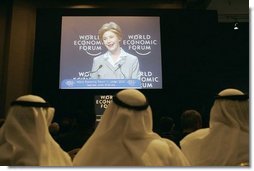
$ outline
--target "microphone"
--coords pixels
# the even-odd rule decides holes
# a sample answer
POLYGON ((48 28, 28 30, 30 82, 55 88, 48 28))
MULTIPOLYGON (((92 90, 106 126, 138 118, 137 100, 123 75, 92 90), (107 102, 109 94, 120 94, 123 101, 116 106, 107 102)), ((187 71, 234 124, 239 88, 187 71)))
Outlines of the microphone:
POLYGON ((94 71, 90 71, 90 75, 91 74, 96 72, 103 67, 103 65, 101 65, 94 71))
POLYGON ((121 64, 116 65, 119 66, 114 70, 116 71, 121 68, 121 64))
MULTIPOLYGON (((96 70, 92 71, 89 72, 89 78, 91 78, 91 74, 98 72, 100 68, 101 69, 103 66, 104 65, 99 65, 99 66, 96 70)), ((100 77, 100 75, 97 76, 100 77)))
POLYGON ((120 69, 121 74, 124 76, 124 80, 126 77, 124 73, 123 74, 121 67, 123 66, 120 64, 118 64, 118 68, 115 70, 120 69))

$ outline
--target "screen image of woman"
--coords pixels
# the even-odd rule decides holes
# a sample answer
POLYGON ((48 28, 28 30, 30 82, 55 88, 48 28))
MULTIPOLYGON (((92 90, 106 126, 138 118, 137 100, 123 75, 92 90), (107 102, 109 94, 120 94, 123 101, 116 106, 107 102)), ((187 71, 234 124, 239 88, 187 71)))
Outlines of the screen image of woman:
POLYGON ((98 32, 100 41, 102 41, 102 42, 107 49, 105 53, 94 58, 92 68, 90 74, 90 78, 93 79, 140 79, 140 76, 139 61, 137 57, 124 51, 121 47, 120 43, 122 40, 122 31, 119 25, 114 22, 110 22, 102 25, 98 32))

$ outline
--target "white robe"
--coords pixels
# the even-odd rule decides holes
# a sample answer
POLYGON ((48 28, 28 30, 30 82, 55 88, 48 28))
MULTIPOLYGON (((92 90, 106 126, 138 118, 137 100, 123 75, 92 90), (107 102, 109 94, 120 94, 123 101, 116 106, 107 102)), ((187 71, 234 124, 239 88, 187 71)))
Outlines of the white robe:
MULTIPOLYGON (((10 107, 10 108, 4 124, 0 129, 0 165, 11 166, 72 166, 72 162, 70 156, 65 152, 61 148, 54 140, 49 133, 48 126, 51 122, 53 118, 54 114, 54 108, 33 107, 17 106, 10 107)), ((32 95, 27 95, 17 99, 18 100, 23 100, 33 102, 45 102, 42 98, 32 95)))
MULTIPOLYGON (((144 110, 138 111, 119 106, 112 102, 105 111, 99 124, 92 136, 88 140, 74 158, 73 163, 76 166, 189 166, 189 163, 181 151, 172 141, 162 138, 157 134, 152 131, 152 112, 150 107, 144 110)), ((145 97, 136 90, 124 90, 117 94, 120 99, 132 105, 143 105, 145 101, 145 97)))
POLYGON ((249 162, 249 100, 242 101, 223 99, 215 100, 215 101, 210 113, 210 127, 196 131, 188 135, 180 141, 180 145, 183 152, 193 166, 238 166, 242 163, 249 162))

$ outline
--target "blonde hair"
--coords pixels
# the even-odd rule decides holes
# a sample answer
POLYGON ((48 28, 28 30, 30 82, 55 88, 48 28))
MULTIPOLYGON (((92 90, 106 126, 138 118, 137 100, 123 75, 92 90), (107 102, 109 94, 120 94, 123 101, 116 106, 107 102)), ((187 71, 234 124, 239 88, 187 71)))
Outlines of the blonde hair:
POLYGON ((122 31, 119 25, 118 25, 114 22, 108 22, 110 23, 105 23, 99 30, 98 32, 99 38, 102 42, 103 40, 103 34, 107 31, 111 31, 116 34, 119 39, 121 40, 122 38, 122 31))

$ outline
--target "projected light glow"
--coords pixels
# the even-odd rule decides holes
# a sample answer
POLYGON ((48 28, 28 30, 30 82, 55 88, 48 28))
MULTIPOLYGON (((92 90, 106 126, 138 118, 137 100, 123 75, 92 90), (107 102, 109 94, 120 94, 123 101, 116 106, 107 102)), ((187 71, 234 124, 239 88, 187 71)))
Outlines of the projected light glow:
POLYGON ((120 89, 127 88, 150 89, 161 89, 162 87, 161 49, 160 26, 160 17, 156 16, 75 16, 63 16, 62 21, 60 67, 59 89, 120 89), (115 22, 120 26, 123 34, 121 40, 120 45, 123 51, 121 55, 125 57, 120 60, 114 66, 110 64, 110 60, 106 61, 101 61, 97 66, 95 63, 93 67, 93 60, 99 56, 107 57, 107 48, 111 48, 112 44, 106 48, 102 41, 99 38, 98 31, 102 25, 109 22, 115 22), (138 62, 131 62, 127 60, 128 56, 134 56, 132 60, 138 59, 138 62), (134 72, 138 76, 133 75, 134 72))

